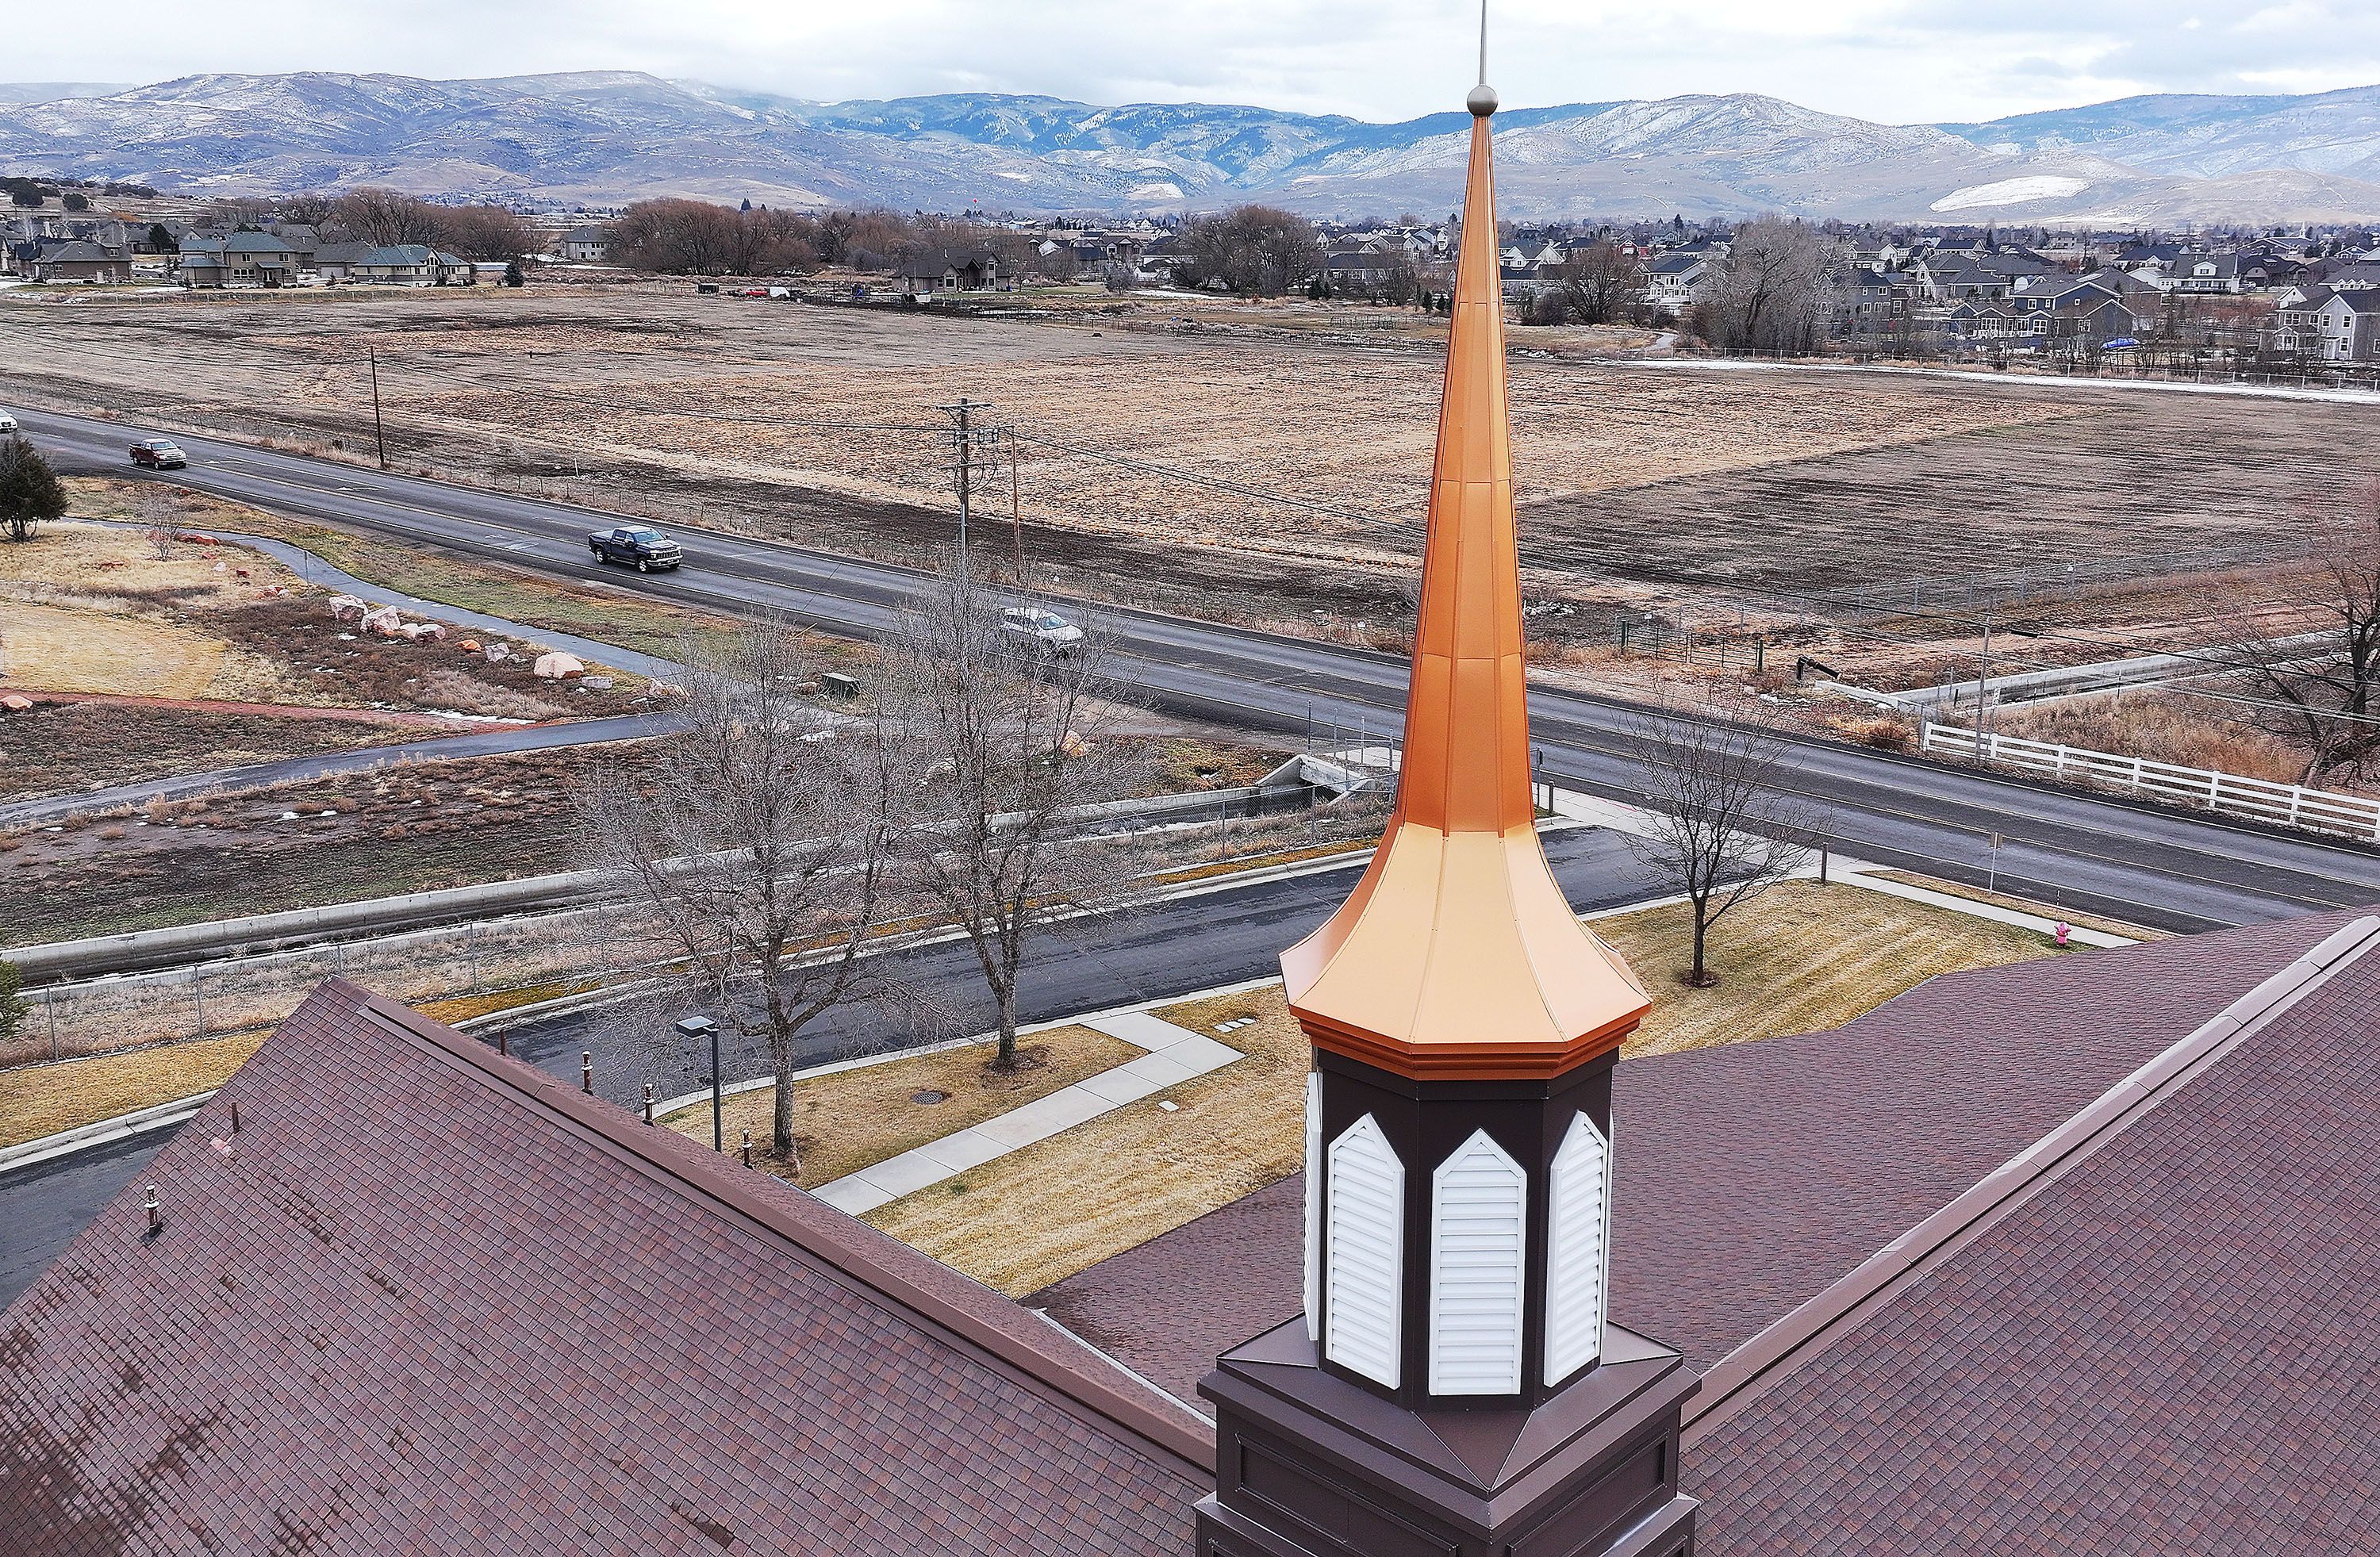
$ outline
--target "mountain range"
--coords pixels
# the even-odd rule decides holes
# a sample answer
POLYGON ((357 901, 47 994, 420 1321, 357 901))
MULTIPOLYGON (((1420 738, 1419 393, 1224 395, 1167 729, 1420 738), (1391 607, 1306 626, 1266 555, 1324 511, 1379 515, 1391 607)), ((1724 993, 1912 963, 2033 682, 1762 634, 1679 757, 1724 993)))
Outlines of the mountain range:
MULTIPOLYGON (((609 71, 464 80, 329 73, 200 76, 121 91, 0 85, 0 170, 129 180, 195 193, 268 193, 377 184, 433 195, 602 205, 665 194, 800 207, 876 204, 940 211, 1166 211, 1264 199, 1322 216, 1439 214, 1460 204, 1466 115, 1456 111, 1389 125, 1244 106, 1184 103, 1099 106, 1046 97, 981 93, 829 103, 609 71)), ((1814 111, 1770 96, 1726 94, 1508 110, 1498 116, 1499 201, 1509 217, 1732 215, 1767 211, 1842 218, 2168 224, 2380 219, 2380 86, 2303 96, 2149 96, 1967 125, 1891 126, 1814 111)))

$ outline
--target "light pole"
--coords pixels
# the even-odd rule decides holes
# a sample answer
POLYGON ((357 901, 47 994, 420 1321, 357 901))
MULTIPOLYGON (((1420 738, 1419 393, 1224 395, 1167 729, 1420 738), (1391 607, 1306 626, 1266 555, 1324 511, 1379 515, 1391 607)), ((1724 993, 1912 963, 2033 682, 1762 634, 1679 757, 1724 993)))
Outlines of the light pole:
POLYGON ((710 1047, 711 1101, 713 1120, 714 1152, 723 1152, 723 1136, 722 1117, 722 1082, 717 1023, 708 1017, 698 1015, 679 1020, 674 1025, 677 1032, 689 1042, 698 1043, 707 1038, 710 1047))

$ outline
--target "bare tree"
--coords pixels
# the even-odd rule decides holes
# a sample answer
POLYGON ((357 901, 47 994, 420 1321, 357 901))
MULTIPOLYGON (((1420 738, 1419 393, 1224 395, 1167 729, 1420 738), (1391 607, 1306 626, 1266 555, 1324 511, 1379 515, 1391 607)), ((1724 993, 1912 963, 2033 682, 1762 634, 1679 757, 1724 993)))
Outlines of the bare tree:
POLYGON ((1673 708, 1638 719, 1632 733, 1642 751, 1650 832, 1629 842, 1639 857, 1675 875, 1693 911, 1694 927, 1687 984, 1702 988, 1718 982, 1706 965, 1709 930, 1729 911, 1789 876, 1806 863, 1820 827, 1818 813, 1782 787, 1779 765, 1783 743, 1772 734, 1730 721, 1713 705, 1673 708))
POLYGON ((628 207, 611 226, 615 255, 631 268, 674 273, 717 274, 734 271, 747 256, 740 213, 730 208, 698 200, 671 199, 641 201, 628 207))
POLYGON ((1643 266, 1636 257, 1620 245, 1606 238, 1572 253, 1566 262, 1553 270, 1568 317, 1583 324, 1612 323, 1642 290, 1645 279, 1643 266))
POLYGON ((155 559, 164 561, 171 557, 179 531, 178 519, 179 506, 170 490, 152 485, 143 485, 138 489, 134 505, 140 520, 142 538, 155 559))
POLYGON ((1130 263, 1120 260, 1111 260, 1102 263, 1099 271, 1107 292, 1121 294, 1132 290, 1137 285, 1138 278, 1135 270, 1130 263))
POLYGON ((905 887, 965 934, 998 1008, 998 1068, 1013 1068, 1016 1062, 1016 983, 1027 936, 1055 915, 1116 907, 1129 893, 1132 877, 1120 851, 1085 839, 1080 808, 1126 793, 1138 759, 1130 746, 1101 736, 1106 709, 1103 649, 1094 634, 1065 643, 1003 626, 1001 603, 955 565, 946 565, 929 599, 906 612, 886 647, 877 745, 900 821, 895 841, 905 887))
POLYGON ((1699 311, 1706 337, 1721 348, 1794 352, 1814 351, 1820 342, 1840 265, 1840 246, 1805 222, 1766 215, 1737 228, 1699 311))
POLYGON ((539 250, 539 235, 525 218, 503 207, 483 204, 435 208, 439 244, 464 260, 516 261, 539 250))
POLYGON ((351 190, 333 202, 332 214, 359 240, 380 246, 434 243, 441 237, 440 209, 428 201, 392 189, 366 187, 351 190))
POLYGON ((1187 224, 1182 235, 1183 278, 1194 286, 1219 279, 1233 293, 1275 297, 1305 282, 1322 266, 1324 247, 1311 222, 1286 211, 1250 203, 1187 224))
POLYGON ((638 773, 613 763, 596 769, 577 796, 586 864, 612 877, 618 893, 656 933, 670 961, 663 986, 677 1006, 708 1008, 724 1029, 765 1039, 774 1069, 771 1153, 799 1173, 792 1109, 794 1057, 800 1032, 828 1010, 854 1000, 906 997, 880 959, 866 957, 887 894, 892 830, 884 787, 885 768, 866 752, 871 732, 862 720, 838 720, 802 697, 796 689, 817 672, 799 633, 783 621, 762 621, 719 647, 689 641, 681 655, 689 670, 686 731, 663 743, 650 770, 638 773))
POLYGON ((2316 552, 2308 569, 2281 578, 2266 616, 2248 616, 2224 648, 2241 669, 2241 678, 2263 705, 2257 723, 2299 743, 2308 755, 2301 781, 2313 785, 2334 770, 2361 775, 2380 744, 2380 477, 2362 482, 2338 515, 2315 528, 2316 552))
POLYGON ((281 220, 320 227, 332 214, 334 202, 328 195, 312 192, 299 192, 280 198, 275 211, 281 220))

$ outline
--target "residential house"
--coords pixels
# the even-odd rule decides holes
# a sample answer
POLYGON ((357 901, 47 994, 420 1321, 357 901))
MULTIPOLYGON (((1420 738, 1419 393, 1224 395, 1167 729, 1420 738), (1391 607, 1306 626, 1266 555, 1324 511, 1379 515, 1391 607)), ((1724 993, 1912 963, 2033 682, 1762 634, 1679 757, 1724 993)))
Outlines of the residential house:
POLYGON ((2334 291, 2342 292, 2380 288, 2380 262, 2360 260, 2328 268, 2321 279, 2322 284, 2334 291))
POLYGON ((278 236, 257 231, 241 231, 212 238, 192 236, 181 243, 178 276, 182 286, 194 289, 274 288, 294 284, 298 278, 297 257, 278 236))
POLYGON ((474 278, 469 263, 423 244, 384 246, 371 250, 347 267, 350 280, 383 284, 426 287, 445 284, 471 284, 474 278))
POLYGON ((132 262, 127 249, 112 249, 83 238, 44 243, 30 260, 29 275, 36 282, 50 284, 119 284, 132 281, 132 262))
POLYGON ((2096 333, 2101 340, 2155 332, 2164 317, 2164 293, 2157 287, 2120 270, 2110 268, 2082 277, 2052 278, 2012 294, 2008 300, 2013 311, 2064 320, 2052 331, 2062 335, 2096 333))
POLYGON ((2168 278, 2175 290, 2187 295, 2236 295, 2245 289, 2238 253, 2213 253, 2203 251, 2184 251, 2168 268, 2168 278))
POLYGON ((1681 249, 1658 254, 1646 267, 1645 295, 1648 304, 1679 311, 1700 301, 1706 294, 1713 277, 1712 267, 1713 255, 1707 251, 1697 252, 1681 249))
POLYGON ((313 269, 322 280, 333 283, 355 279, 356 267, 377 249, 378 246, 359 240, 349 240, 323 244, 315 250, 313 269))
POLYGON ((1929 302, 1951 305, 2007 300, 2014 288, 2011 276, 1985 267, 1973 256, 1959 250, 1937 250, 1914 261, 1907 272, 1922 296, 1929 302))
POLYGON ((895 267, 892 279, 905 297, 914 298, 949 293, 1012 290, 1013 279, 1002 276, 997 256, 986 249, 958 254, 947 249, 917 255, 895 267))
POLYGON ((2380 361, 2380 288, 2367 287, 2339 290, 2322 284, 2301 290, 2279 308, 2269 333, 2270 345, 2277 354, 2331 364, 2380 361))
POLYGON ((608 263, 612 254, 612 241, 609 228, 599 224, 581 224, 562 234, 556 243, 556 251, 564 261, 584 263, 608 263))
POLYGON ((296 223, 274 223, 270 229, 273 235, 278 238, 290 252, 296 271, 302 272, 315 270, 315 258, 322 240, 320 229, 313 224, 296 223))

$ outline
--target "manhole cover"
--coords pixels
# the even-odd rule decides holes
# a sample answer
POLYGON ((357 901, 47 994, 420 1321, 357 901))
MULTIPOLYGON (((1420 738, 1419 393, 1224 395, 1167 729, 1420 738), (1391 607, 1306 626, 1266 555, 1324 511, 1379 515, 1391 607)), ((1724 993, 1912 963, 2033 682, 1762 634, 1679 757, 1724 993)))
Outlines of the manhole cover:
POLYGON ((947 1100, 949 1094, 940 1091, 928 1089, 916 1092, 912 1097, 912 1103, 928 1105, 938 1104, 947 1100))

